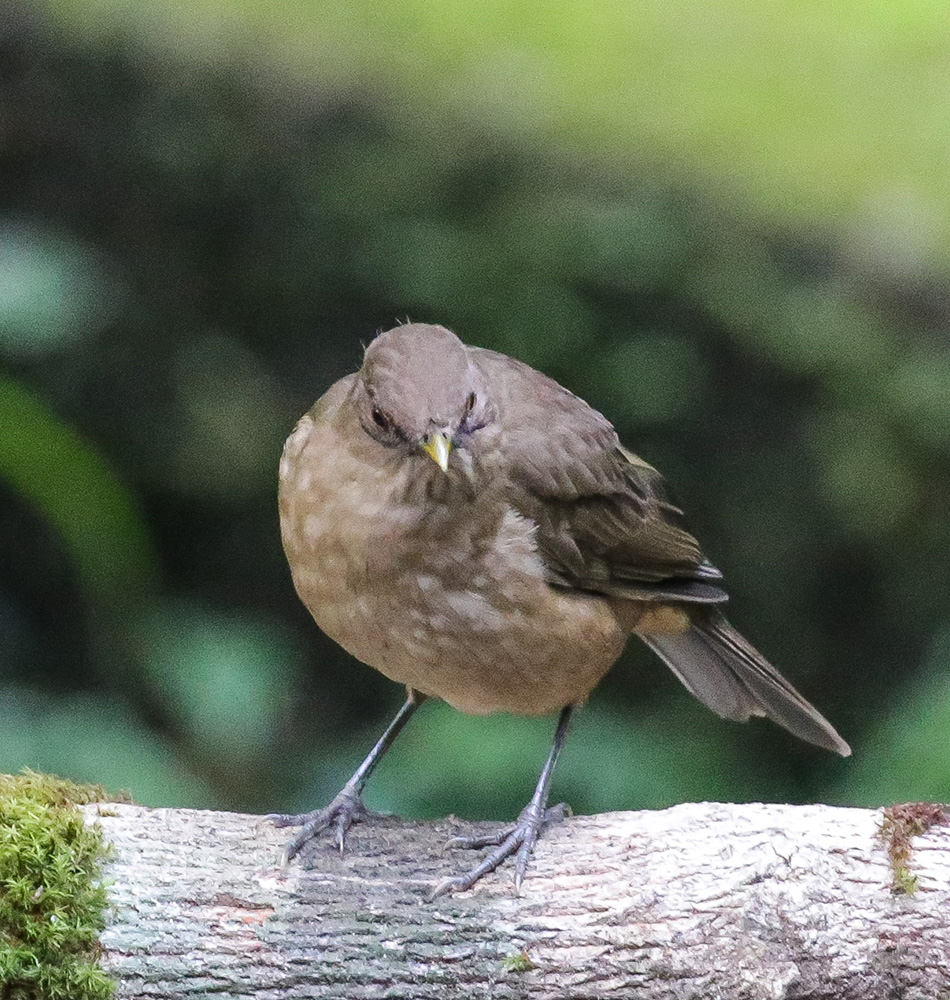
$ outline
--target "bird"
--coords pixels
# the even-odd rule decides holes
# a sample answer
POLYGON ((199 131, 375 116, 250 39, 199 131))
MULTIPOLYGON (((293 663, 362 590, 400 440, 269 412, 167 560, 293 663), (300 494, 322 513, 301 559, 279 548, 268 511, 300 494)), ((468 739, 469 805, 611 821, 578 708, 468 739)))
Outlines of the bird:
POLYGON ((440 324, 407 323, 378 334, 365 349, 360 369, 336 382, 297 423, 280 456, 278 500, 282 541, 297 594, 323 632, 356 658, 407 688, 406 701, 365 760, 329 805, 300 815, 270 814, 277 827, 301 827, 283 851, 287 862, 322 831, 332 827, 341 854, 351 824, 371 818, 361 798, 366 781, 401 730, 427 698, 438 698, 465 714, 558 715, 553 742, 533 795, 513 825, 486 837, 453 837, 452 847, 492 848, 475 867, 436 886, 431 896, 468 890, 512 856, 518 892, 542 827, 566 814, 566 806, 548 807, 551 778, 573 714, 618 658, 632 634, 648 645, 696 698, 726 720, 766 716, 807 742, 847 757, 851 749, 832 726, 725 618, 722 574, 704 555, 658 471, 623 445, 609 419, 560 384, 515 358, 465 343, 440 324))

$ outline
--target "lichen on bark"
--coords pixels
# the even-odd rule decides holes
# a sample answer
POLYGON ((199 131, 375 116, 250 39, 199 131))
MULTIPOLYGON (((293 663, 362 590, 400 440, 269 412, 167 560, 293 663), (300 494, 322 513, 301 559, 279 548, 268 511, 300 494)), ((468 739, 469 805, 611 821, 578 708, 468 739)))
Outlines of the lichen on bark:
POLYGON ((918 889, 918 879, 911 869, 911 861, 914 838, 927 832, 932 826, 946 824, 950 819, 950 811, 947 806, 933 803, 915 802, 890 806, 884 809, 880 832, 887 846, 888 856, 893 876, 891 889, 895 895, 913 895, 918 889))

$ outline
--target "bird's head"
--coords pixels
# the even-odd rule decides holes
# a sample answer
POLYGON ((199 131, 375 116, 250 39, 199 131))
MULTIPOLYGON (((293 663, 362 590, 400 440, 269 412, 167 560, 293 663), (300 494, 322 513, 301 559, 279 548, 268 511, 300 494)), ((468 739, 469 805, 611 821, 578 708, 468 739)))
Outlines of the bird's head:
POLYGON ((467 348, 452 332, 440 326, 424 324, 407 324, 380 334, 366 349, 356 386, 356 399, 360 422, 364 431, 384 446, 425 453, 446 473, 452 448, 465 448, 473 434, 490 423, 494 417, 479 370, 472 362, 467 348))

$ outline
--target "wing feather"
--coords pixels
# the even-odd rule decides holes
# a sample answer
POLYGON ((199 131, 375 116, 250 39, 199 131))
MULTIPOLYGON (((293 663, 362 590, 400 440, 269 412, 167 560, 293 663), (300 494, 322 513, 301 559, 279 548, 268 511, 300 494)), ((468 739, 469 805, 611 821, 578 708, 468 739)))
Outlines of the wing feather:
POLYGON ((471 349, 472 357, 492 389, 492 398, 506 432, 500 448, 494 449, 495 475, 503 478, 512 507, 536 524, 538 546, 555 584, 641 600, 652 594, 670 594, 671 581, 678 600, 725 601, 725 592, 710 582, 721 576, 704 557, 698 543, 686 527, 681 510, 670 500, 659 472, 622 446, 612 425, 604 416, 554 381, 516 360, 487 350, 471 349), (690 588, 693 581, 704 585, 690 588))

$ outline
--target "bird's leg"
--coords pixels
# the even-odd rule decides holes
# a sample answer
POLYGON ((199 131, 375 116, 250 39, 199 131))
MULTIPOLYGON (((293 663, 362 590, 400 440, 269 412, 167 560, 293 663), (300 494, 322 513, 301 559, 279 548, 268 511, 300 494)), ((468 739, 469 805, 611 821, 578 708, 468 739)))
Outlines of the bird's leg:
POLYGON ((544 825, 561 819, 570 812, 564 803, 547 809, 551 780, 558 756, 564 744, 572 712, 572 706, 565 706, 560 714, 551 750, 541 773, 534 793, 530 801, 520 814, 514 826, 491 836, 466 838, 456 837, 449 841, 447 846, 471 848, 495 846, 494 850, 466 874, 446 879, 431 893, 430 900, 449 892, 468 890, 484 875, 494 870, 510 856, 517 854, 514 882, 516 891, 520 889, 532 850, 544 825))
POLYGON ((302 826, 297 836, 286 845, 284 852, 285 863, 294 857, 308 840, 331 825, 335 825, 337 845, 342 856, 346 833, 352 824, 365 818, 369 813, 362 801, 361 794, 367 781, 381 759, 419 706, 428 696, 409 688, 406 701, 381 737, 356 771, 327 807, 298 815, 286 814, 271 814, 265 817, 279 827, 302 826))

